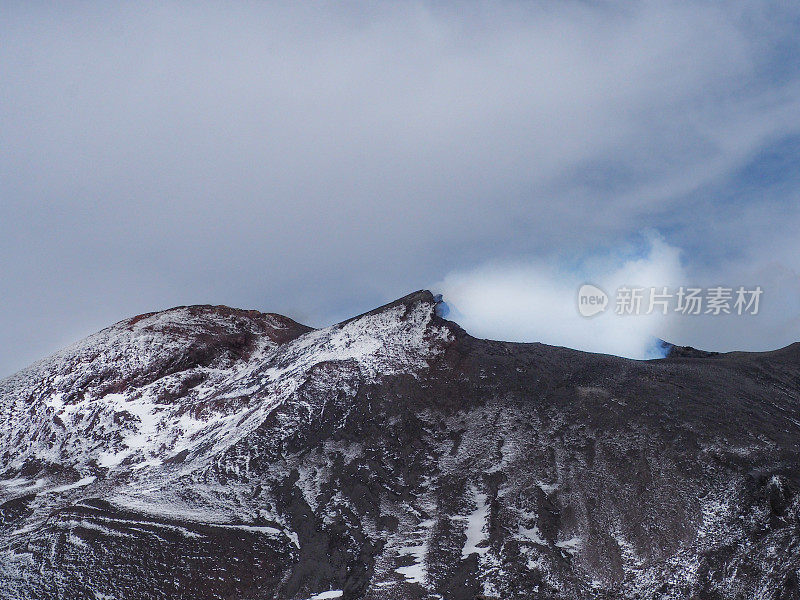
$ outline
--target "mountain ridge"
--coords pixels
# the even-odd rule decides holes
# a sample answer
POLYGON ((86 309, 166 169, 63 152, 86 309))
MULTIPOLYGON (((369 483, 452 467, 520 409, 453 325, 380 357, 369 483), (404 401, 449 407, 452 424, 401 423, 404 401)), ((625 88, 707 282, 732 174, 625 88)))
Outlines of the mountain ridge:
POLYGON ((0 382, 0 595, 9 598, 265 598, 305 600, 330 590, 355 600, 578 598, 795 598, 800 558, 800 363, 796 345, 768 353, 730 353, 708 358, 675 357, 642 362, 544 345, 479 340, 436 313, 437 298, 424 289, 329 327, 314 330, 276 314, 209 306, 181 307, 126 319, 0 382))

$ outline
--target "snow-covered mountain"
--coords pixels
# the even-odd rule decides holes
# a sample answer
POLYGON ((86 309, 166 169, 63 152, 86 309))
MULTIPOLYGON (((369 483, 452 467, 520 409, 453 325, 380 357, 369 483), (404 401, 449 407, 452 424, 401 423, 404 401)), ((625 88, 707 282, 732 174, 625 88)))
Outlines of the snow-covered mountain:
POLYGON ((431 599, 736 599, 791 600, 800 596, 800 344, 770 353, 710 355, 677 352, 665 360, 641 362, 535 344, 514 344, 476 339, 437 315, 435 298, 424 290, 340 324, 316 331, 279 315, 208 306, 183 307, 122 321, 0 382, 0 597, 11 599, 345 599, 396 600, 431 599))

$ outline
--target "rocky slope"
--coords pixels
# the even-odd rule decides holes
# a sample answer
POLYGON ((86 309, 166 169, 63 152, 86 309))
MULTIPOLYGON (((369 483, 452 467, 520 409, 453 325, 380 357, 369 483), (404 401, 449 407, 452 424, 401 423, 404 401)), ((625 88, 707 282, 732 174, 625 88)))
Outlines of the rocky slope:
POLYGON ((664 361, 634 361, 535 344, 515 344, 475 339, 436 314, 436 300, 429 292, 419 292, 333 327, 314 331, 282 316, 210 306, 184 307, 122 321, 0 383, 0 597, 11 599, 358 599, 381 600, 446 599, 741 599, 786 600, 800 598, 800 345, 762 354, 674 352, 664 361))

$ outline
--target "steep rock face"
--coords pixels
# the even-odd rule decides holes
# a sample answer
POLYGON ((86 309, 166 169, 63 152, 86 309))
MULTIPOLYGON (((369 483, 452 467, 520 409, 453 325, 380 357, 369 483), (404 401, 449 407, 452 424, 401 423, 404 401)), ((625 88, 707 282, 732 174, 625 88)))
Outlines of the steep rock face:
POLYGON ((800 348, 796 345, 773 353, 713 355, 677 353, 665 360, 640 362, 546 346, 478 340, 436 315, 434 296, 421 291, 331 328, 313 331, 283 317, 216 307, 185 307, 122 322, 0 383, 3 428, 0 449, 0 598, 312 598, 320 594, 376 600, 504 598, 785 599, 800 598, 800 348))

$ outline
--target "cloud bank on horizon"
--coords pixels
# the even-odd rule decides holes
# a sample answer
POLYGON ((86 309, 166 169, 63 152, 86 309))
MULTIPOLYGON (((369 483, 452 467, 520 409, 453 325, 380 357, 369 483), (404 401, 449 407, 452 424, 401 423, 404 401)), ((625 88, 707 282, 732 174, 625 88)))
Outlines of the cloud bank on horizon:
POLYGON ((800 201, 800 8, 796 3, 600 2, 453 4, 439 2, 189 5, 185 4, 54 4, 5 3, 0 28, 0 123, 0 375, 6 374, 85 334, 127 316, 181 304, 216 303, 281 312, 312 325, 324 325, 439 281, 475 333, 493 337, 526 334, 581 348, 634 353, 642 334, 571 321, 537 317, 529 308, 539 302, 556 310, 566 289, 571 304, 579 269, 606 281, 637 267, 707 285, 762 285, 765 305, 760 319, 673 319, 647 327, 676 343, 718 350, 775 348, 800 338, 800 201), (514 310, 491 314, 489 300, 502 296, 514 310))

